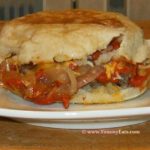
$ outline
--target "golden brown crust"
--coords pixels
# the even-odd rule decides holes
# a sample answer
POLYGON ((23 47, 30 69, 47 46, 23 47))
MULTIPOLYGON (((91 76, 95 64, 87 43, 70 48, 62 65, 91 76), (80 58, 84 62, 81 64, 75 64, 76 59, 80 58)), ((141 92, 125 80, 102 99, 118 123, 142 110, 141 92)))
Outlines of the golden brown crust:
POLYGON ((122 15, 117 13, 96 11, 82 10, 66 10, 68 11, 54 12, 44 11, 18 18, 11 21, 6 24, 1 32, 0 37, 0 62, 7 57, 14 53, 16 54, 18 63, 22 64, 31 62, 35 63, 48 62, 53 62, 55 61, 60 62, 67 61, 75 59, 84 59, 86 58, 97 50, 101 50, 105 49, 113 38, 118 36, 123 35, 123 40, 114 57, 123 56, 135 62, 142 62, 147 56, 147 51, 145 45, 143 41, 143 35, 141 29, 126 17, 122 15))
POLYGON ((19 23, 36 24, 73 24, 77 23, 84 24, 98 24, 106 26, 119 27, 125 26, 123 24, 118 18, 119 15, 117 13, 107 12, 103 13, 105 12, 92 11, 86 10, 66 10, 68 11, 60 12, 62 11, 58 12, 46 11, 36 13, 22 17, 16 20, 15 18, 14 24, 15 23, 19 23))

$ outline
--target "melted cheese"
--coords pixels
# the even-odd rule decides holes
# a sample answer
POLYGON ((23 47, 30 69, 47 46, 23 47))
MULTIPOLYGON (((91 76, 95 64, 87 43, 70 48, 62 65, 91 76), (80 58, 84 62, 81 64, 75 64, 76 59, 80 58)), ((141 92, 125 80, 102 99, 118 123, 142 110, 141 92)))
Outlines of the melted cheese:
POLYGON ((114 74, 116 66, 117 66, 117 63, 115 62, 111 62, 113 63, 109 63, 104 66, 106 70, 106 74, 108 79, 110 79, 113 74, 114 74))

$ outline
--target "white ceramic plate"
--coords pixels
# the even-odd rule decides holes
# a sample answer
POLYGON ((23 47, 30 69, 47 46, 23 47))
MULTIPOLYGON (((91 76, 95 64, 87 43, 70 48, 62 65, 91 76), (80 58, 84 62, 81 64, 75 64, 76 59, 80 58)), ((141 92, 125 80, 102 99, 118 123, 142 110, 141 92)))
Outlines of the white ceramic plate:
POLYGON ((150 119, 150 90, 137 98, 127 101, 118 103, 110 104, 99 104, 87 105, 71 104, 69 109, 64 109, 62 105, 58 103, 50 105, 43 106, 34 104, 30 102, 26 101, 15 95, 3 89, 0 89, 0 116, 12 118, 17 120, 35 125, 43 126, 48 127, 62 128, 75 129, 87 129, 102 128, 106 128, 122 126, 143 122, 150 119))
MULTIPOLYGON (((79 129, 87 129, 102 128, 106 128, 122 126, 140 123, 146 121, 150 119, 150 90, 137 98, 127 101, 118 103, 110 104, 99 104, 87 105, 71 104, 69 109, 65 110, 61 104, 54 104, 45 106, 37 105, 22 99, 3 89, 0 89, 0 116, 12 118, 17 120, 35 125, 58 128, 79 129)), ((147 44, 150 45, 150 40, 146 40, 147 44)))

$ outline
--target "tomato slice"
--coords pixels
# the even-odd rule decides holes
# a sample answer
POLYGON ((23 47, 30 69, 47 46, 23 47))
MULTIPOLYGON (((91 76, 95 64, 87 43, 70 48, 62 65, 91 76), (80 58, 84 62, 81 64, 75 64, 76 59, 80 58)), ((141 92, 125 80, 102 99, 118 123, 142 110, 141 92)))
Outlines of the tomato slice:
POLYGON ((65 108, 68 108, 69 106, 69 101, 71 97, 72 96, 70 96, 67 94, 58 95, 57 93, 53 93, 50 97, 41 99, 36 99, 33 101, 37 104, 41 104, 44 105, 53 103, 61 100, 62 101, 65 108))
POLYGON ((110 82, 112 83, 116 83, 120 80, 117 79, 115 75, 111 76, 110 80, 107 76, 105 72, 103 72, 98 76, 97 81, 103 84, 106 84, 110 82))
POLYGON ((15 73, 17 72, 14 71, 10 71, 9 74, 6 72, 2 75, 2 79, 5 85, 13 89, 22 89, 23 85, 24 86, 21 79, 19 75, 15 73))
POLYGON ((116 39, 118 38, 114 38, 110 43, 109 45, 110 45, 114 48, 111 50, 115 50, 119 48, 120 48, 120 42, 116 39))
POLYGON ((119 72, 119 74, 127 74, 131 73, 131 75, 134 71, 134 68, 133 68, 129 66, 124 66, 123 68, 119 69, 117 69, 117 72, 119 72))
POLYGON ((127 58, 121 58, 117 60, 112 60, 107 64, 111 66, 109 66, 110 71, 112 66, 113 68, 113 63, 115 63, 116 64, 113 70, 114 71, 109 73, 111 73, 111 77, 109 78, 108 78, 106 73, 106 69, 98 76, 97 81, 103 84, 106 84, 110 82, 113 83, 118 83, 119 81, 120 80, 116 77, 119 75, 121 76, 124 75, 128 75, 132 77, 138 74, 137 72, 138 68, 138 65, 134 64, 126 59, 127 58))
POLYGON ((103 72, 97 77, 97 81, 103 84, 107 84, 109 82, 109 78, 108 80, 106 73, 104 72, 103 72))
POLYGON ((142 87, 144 83, 144 81, 148 78, 145 76, 141 76, 137 75, 133 77, 129 80, 129 84, 134 87, 142 87))
POLYGON ((98 50, 91 55, 93 61, 98 59, 101 54, 102 53, 98 50))

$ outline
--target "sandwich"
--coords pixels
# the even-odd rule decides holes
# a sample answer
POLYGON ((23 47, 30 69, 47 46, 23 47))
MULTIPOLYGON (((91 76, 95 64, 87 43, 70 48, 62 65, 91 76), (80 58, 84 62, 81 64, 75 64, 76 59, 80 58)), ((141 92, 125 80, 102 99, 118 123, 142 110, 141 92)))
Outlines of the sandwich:
POLYGON ((7 22, 1 30, 0 35, 0 81, 2 87, 20 96, 24 99, 37 104, 49 104, 61 101, 66 109, 70 103, 79 104, 94 104, 120 102, 139 96, 146 91, 149 79, 150 69, 150 51, 144 39, 142 30, 135 24, 126 17, 118 13, 84 10, 69 10, 65 11, 55 12, 46 11, 30 14, 7 22))

